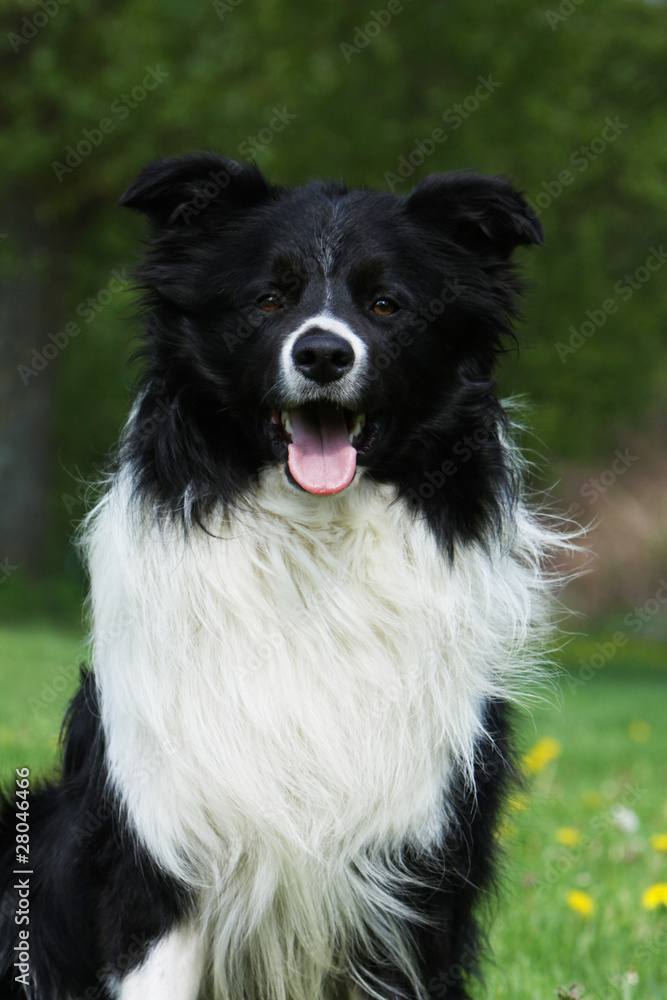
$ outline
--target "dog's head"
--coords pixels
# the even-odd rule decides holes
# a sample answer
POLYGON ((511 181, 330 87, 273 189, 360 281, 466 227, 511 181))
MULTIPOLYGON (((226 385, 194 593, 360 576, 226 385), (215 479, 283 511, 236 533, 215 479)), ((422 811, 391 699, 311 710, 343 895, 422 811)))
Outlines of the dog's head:
POLYGON ((519 289, 509 260, 515 246, 542 243, 542 227, 524 200, 506 181, 467 174, 434 175, 421 182, 408 197, 320 182, 293 190, 269 184, 255 167, 205 154, 151 164, 130 186, 120 203, 147 214, 152 225, 149 249, 138 275, 149 305, 145 382, 132 455, 142 477, 162 498, 173 503, 188 489, 206 503, 228 499, 267 463, 282 463, 293 486, 314 494, 334 494, 350 486, 357 469, 420 496, 414 485, 447 458, 456 441, 483 424, 490 437, 485 452, 497 441, 492 375, 494 360, 510 332, 519 289), (149 434, 140 434, 141 425, 161 404, 163 417, 149 434))

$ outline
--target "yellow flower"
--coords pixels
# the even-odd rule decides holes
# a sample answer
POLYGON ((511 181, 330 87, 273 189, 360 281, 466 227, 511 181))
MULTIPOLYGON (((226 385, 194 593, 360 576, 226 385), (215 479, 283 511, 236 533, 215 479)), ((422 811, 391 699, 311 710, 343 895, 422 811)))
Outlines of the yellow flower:
POLYGON ((567 827, 561 827, 556 832, 556 839, 558 843, 564 846, 575 846, 582 840, 582 835, 578 829, 567 827))
POLYGON ((651 845, 654 849, 658 851, 667 852, 667 834, 658 834, 651 836, 650 841, 651 845))
POLYGON ((630 737, 633 741, 640 742, 646 742, 650 739, 651 729, 650 725, 643 720, 634 720, 630 725, 628 731, 630 737))
POLYGON ((594 914, 596 907, 595 902, 589 894, 579 890, 572 890, 567 893, 566 899, 570 908, 584 917, 589 918, 594 914))
POLYGON ((533 774, 541 770, 548 764, 560 756, 561 752, 561 745, 557 739, 547 737, 540 740, 523 758, 524 768, 528 774, 533 774))
POLYGON ((504 820, 497 829, 496 835, 500 840, 514 838, 517 834, 517 828, 512 824, 504 820))
POLYGON ((642 896, 642 904, 645 909, 650 910, 658 908, 660 906, 667 906, 667 883, 657 883, 645 890, 642 896))

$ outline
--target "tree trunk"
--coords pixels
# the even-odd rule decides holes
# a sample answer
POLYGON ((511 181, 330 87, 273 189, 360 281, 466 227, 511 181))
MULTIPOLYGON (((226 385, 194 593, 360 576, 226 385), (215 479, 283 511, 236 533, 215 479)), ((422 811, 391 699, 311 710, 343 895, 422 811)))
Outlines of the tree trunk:
POLYGON ((47 553, 49 495, 54 459, 54 450, 51 432, 59 348, 47 335, 59 331, 64 253, 59 246, 55 228, 51 230, 38 226, 33 219, 29 202, 10 199, 0 217, 0 364, 0 581, 15 572, 36 574, 45 568, 47 553))

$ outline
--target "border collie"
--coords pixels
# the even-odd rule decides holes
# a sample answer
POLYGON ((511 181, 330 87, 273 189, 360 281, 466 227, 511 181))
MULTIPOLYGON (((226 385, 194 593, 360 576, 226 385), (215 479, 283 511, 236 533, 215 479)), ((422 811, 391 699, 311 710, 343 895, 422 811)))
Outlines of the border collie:
POLYGON ((31 791, 29 875, 16 874, 16 803, 10 796, 2 813, 1 995, 44 1000, 197 1000, 308 1000, 466 998, 478 951, 477 910, 491 890, 499 807, 514 773, 508 709, 542 660, 558 532, 526 501, 510 418, 496 396, 494 364, 511 339, 521 288, 510 258, 517 245, 542 244, 542 227, 521 195, 503 180, 460 173, 429 176, 407 197, 319 182, 294 190, 269 184, 255 167, 206 154, 152 163, 132 183, 120 202, 149 216, 151 237, 138 272, 146 320, 141 383, 104 496, 85 523, 83 541, 91 580, 92 660, 65 721, 62 777, 31 791))

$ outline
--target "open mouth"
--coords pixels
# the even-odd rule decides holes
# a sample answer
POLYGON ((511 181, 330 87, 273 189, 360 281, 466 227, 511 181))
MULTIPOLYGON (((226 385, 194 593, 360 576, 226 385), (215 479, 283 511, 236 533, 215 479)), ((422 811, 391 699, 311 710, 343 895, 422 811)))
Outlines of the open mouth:
POLYGON ((378 422, 367 419, 366 414, 353 411, 328 402, 304 404, 272 412, 268 431, 275 449, 283 458, 286 445, 289 472, 297 484, 310 493, 322 495, 338 493, 347 487, 354 477, 358 458, 365 455, 373 445, 378 432, 378 422))

